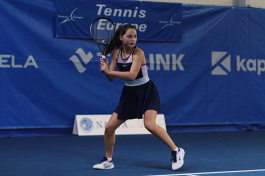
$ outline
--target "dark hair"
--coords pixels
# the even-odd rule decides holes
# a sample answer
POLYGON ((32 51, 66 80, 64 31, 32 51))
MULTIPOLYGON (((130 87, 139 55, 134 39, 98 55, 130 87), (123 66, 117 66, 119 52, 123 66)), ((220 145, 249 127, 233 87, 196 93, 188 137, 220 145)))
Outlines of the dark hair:
POLYGON ((107 55, 112 52, 115 48, 119 48, 122 44, 122 42, 120 40, 120 36, 123 36, 127 31, 127 30, 131 28, 136 30, 137 32, 137 30, 133 25, 129 24, 126 24, 122 26, 116 30, 115 35, 108 45, 106 46, 105 51, 105 55, 107 55))

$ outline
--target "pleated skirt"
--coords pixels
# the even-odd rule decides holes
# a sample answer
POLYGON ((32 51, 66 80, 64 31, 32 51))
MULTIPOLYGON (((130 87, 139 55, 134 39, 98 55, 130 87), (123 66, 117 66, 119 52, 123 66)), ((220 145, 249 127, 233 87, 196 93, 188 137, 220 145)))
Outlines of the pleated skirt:
POLYGON ((160 101, 159 94, 156 87, 153 82, 150 80, 146 83, 141 85, 135 86, 128 86, 124 85, 119 102, 119 103, 114 112, 118 113, 118 119, 124 120, 137 118, 139 119, 143 118, 143 113, 144 115, 145 111, 150 110, 160 111, 160 101))

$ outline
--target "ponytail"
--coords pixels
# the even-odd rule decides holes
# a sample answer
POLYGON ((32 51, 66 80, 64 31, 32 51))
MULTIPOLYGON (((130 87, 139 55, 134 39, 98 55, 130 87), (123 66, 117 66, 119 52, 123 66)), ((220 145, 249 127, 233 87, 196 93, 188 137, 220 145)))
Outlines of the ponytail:
POLYGON ((110 42, 106 47, 105 49, 105 53, 103 54, 107 55, 112 52, 115 48, 119 48, 122 44, 122 41, 120 40, 120 36, 123 36, 127 31, 127 30, 131 28, 136 30, 137 32, 137 29, 133 26, 129 24, 126 24, 117 29, 113 38, 110 42))

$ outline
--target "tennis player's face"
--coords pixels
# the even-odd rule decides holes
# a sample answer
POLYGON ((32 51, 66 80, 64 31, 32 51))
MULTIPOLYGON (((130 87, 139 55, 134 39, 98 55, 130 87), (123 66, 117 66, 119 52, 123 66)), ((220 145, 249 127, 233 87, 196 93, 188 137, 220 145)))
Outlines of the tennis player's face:
POLYGON ((121 38, 122 41, 124 46, 129 47, 134 47, 137 41, 137 31, 135 29, 129 28, 126 32, 121 38))

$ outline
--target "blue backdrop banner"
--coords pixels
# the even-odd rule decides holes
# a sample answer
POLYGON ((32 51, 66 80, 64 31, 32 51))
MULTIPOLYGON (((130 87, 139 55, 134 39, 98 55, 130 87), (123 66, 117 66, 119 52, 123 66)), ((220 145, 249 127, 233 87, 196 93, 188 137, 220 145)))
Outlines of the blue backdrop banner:
MULTIPOLYGON (((90 21, 99 14, 105 16, 116 9, 122 9, 122 13, 131 8, 135 17, 128 18, 137 23, 151 25, 156 20, 168 21, 171 16, 182 8, 183 42, 154 42, 138 41, 137 46, 144 50, 146 57, 149 77, 154 81, 160 94, 161 104, 160 114, 164 114, 169 132, 184 131, 190 126, 194 132, 202 129, 206 131, 219 131, 221 126, 231 127, 237 125, 233 130, 264 129, 265 120, 264 116, 265 112, 265 52, 264 47, 265 9, 226 7, 177 5, 173 8, 172 3, 161 3, 125 1, 85 1, 92 2, 85 6, 83 0, 70 1, 62 1, 46 0, 9 0, 0 2, 0 113, 0 135, 4 136, 3 130, 26 129, 69 129, 73 127, 75 114, 111 114, 118 103, 124 81, 117 79, 113 82, 108 82, 104 74, 99 71, 99 52, 98 47, 92 40, 61 38, 54 37, 56 32, 65 32, 63 28, 58 31, 58 27, 68 26, 67 32, 73 32, 77 31, 85 35, 89 28, 90 20, 86 24, 88 29, 78 26, 81 21, 85 20, 86 15, 91 15, 90 21), (152 20, 152 13, 167 14, 165 20, 163 15, 156 16, 152 20), (138 20, 143 14, 147 17, 138 20), (58 10, 59 5, 62 11, 58 10), (140 11, 145 9, 145 13, 140 11)), ((141 38, 163 40, 167 37, 156 35, 159 31, 155 31, 138 37, 141 38)), ((116 23, 124 23, 127 18, 114 18, 116 23)), ((158 22, 156 27, 150 27, 159 30, 165 24, 158 22)), ((104 128, 104 126, 93 126, 99 128, 104 128)))
POLYGON ((98 17, 107 17, 114 21, 117 28, 127 23, 132 24, 138 29, 138 35, 140 40, 145 41, 165 41, 178 42, 182 40, 182 4, 178 3, 145 2, 137 1, 117 1, 95 0, 55 0, 56 16, 56 37, 73 38, 91 38, 89 30, 91 22, 98 17))

